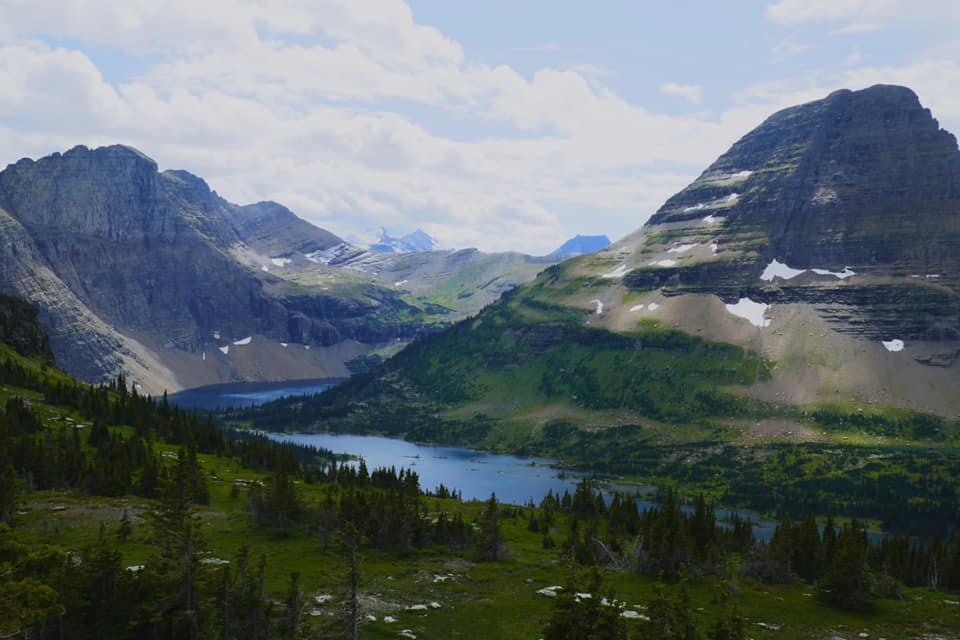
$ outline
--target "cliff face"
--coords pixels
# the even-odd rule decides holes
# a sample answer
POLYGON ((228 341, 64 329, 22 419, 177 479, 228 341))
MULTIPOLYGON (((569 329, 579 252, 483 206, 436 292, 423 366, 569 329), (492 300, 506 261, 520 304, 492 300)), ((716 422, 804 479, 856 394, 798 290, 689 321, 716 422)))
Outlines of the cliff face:
POLYGON ((155 162, 130 147, 116 146, 91 150, 81 147, 36 161, 23 159, 0 173, 0 287, 35 302, 51 331, 53 348, 62 367, 85 381, 101 381, 124 371, 154 391, 232 379, 343 376, 343 360, 376 344, 409 339, 424 329, 423 313, 400 300, 393 291, 372 285, 345 294, 315 286, 296 286, 268 272, 273 260, 293 254, 315 254, 348 246, 336 236, 303 221, 275 202, 239 207, 220 198, 202 180, 183 171, 158 172, 155 162), (257 345, 246 350, 245 361, 228 352, 232 343, 254 336, 277 345, 294 343, 302 346, 296 365, 273 371, 267 351, 250 358, 257 345), (358 345, 327 359, 302 347, 343 349, 345 343, 358 345))

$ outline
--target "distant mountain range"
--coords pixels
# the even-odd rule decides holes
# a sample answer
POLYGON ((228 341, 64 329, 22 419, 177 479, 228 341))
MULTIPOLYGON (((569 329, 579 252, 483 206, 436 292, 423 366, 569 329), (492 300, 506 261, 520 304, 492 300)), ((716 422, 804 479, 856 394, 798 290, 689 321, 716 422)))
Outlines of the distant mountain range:
POLYGON ((567 241, 560 247, 549 255, 562 255, 567 256, 587 254, 595 252, 605 248, 611 244, 609 238, 605 235, 586 236, 582 235, 578 235, 567 241))
POLYGON ((121 373, 150 393, 228 381, 342 377, 371 360, 367 356, 391 353, 410 340, 472 313, 555 261, 515 254, 428 251, 434 242, 420 231, 401 238, 401 246, 417 248, 418 253, 376 253, 351 245, 333 233, 306 222, 281 205, 269 201, 240 207, 219 197, 203 180, 184 171, 158 171, 155 161, 133 148, 118 145, 90 150, 82 146, 38 160, 23 159, 0 172, 0 290, 34 302, 48 331, 58 363, 82 381, 103 382, 121 373))
POLYGON ((367 242, 360 241, 354 242, 372 251, 382 253, 428 251, 439 249, 439 242, 420 229, 397 238, 393 236, 383 227, 379 227, 372 232, 367 242))

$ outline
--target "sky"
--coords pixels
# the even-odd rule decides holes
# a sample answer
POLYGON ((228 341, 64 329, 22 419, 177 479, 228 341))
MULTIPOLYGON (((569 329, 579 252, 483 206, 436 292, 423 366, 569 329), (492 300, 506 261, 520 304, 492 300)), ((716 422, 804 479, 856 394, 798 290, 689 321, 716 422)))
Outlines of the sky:
POLYGON ((123 0, 0 0, 0 166, 85 145, 130 144, 155 160, 161 169, 183 169, 201 177, 224 198, 239 205, 270 199, 343 238, 359 237, 381 225, 397 235, 423 229, 445 247, 546 254, 576 234, 621 237, 639 228, 668 197, 696 178, 717 157, 777 109, 821 98, 839 88, 859 89, 879 83, 908 85, 947 131, 960 132, 960 3, 953 0, 658 0, 123 0))

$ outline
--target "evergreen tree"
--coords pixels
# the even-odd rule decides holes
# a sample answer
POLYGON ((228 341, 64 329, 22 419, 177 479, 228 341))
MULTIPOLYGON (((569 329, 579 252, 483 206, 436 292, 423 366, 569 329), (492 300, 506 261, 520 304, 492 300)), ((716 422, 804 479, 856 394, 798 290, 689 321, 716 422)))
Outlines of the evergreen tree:
POLYGON ((10 523, 16 510, 18 486, 16 473, 12 465, 8 463, 4 466, 4 470, 0 475, 0 523, 10 523))
POLYGON ((722 613, 708 636, 709 640, 742 640, 746 639, 743 618, 736 599, 732 594, 730 585, 724 581, 719 587, 719 605, 722 613))
POLYGON ((502 557, 504 552, 503 540, 500 525, 500 507, 497 501, 495 493, 492 493, 485 506, 481 520, 481 530, 479 544, 479 549, 481 557, 488 560, 496 560, 502 557))
POLYGON ((199 557, 205 546, 195 515, 194 501, 197 496, 197 482, 196 458, 181 451, 176 465, 170 477, 161 484, 159 504, 151 514, 153 529, 153 539, 161 553, 154 563, 166 596, 160 603, 160 614, 163 618, 170 637, 194 640, 199 632, 198 599, 199 557))
POLYGON ((574 575, 558 594, 543 632, 543 640, 619 640, 628 638, 625 620, 620 615, 623 606, 614 600, 612 592, 608 592, 605 598, 601 596, 603 590, 599 571, 595 566, 586 585, 581 586, 574 575))
POLYGON ((855 519, 851 524, 843 526, 837 538, 833 559, 822 584, 819 589, 820 597, 830 603, 845 609, 856 611, 870 611, 875 607, 870 590, 866 561, 867 543, 865 532, 860 529, 855 519))

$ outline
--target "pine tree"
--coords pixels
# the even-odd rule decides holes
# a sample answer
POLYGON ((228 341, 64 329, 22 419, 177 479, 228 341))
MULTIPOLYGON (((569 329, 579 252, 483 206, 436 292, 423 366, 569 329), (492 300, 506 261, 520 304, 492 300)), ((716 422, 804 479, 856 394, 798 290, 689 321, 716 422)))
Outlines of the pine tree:
POLYGON ((151 514, 154 541, 161 552, 155 564, 162 582, 166 584, 167 597, 161 604, 161 614, 168 625, 171 636, 195 640, 199 629, 198 610, 198 587, 199 559, 205 545, 198 526, 193 502, 196 496, 196 457, 186 455, 182 452, 170 477, 161 484, 159 504, 151 514))
POLYGON ((9 523, 12 519, 16 511, 18 486, 16 473, 11 464, 6 464, 2 473, 0 473, 0 523, 9 523))
POLYGON ((286 610, 284 624, 284 635, 289 638, 298 638, 301 634, 301 620, 303 613, 303 594, 300 585, 300 572, 292 572, 290 579, 290 585, 284 603, 286 610))
POLYGON ((838 535, 832 561, 819 591, 821 598, 830 603, 845 609, 856 611, 870 611, 875 607, 870 590, 866 563, 867 549, 867 542, 865 534, 855 520, 850 524, 844 526, 838 535))
POLYGON ((503 556, 503 540, 500 525, 500 508, 495 493, 492 493, 485 506, 482 516, 479 550, 482 558, 489 560, 497 560, 503 556))
POLYGON ((129 516, 128 511, 124 508, 117 532, 117 536, 121 543, 125 543, 132 532, 132 527, 129 516))

